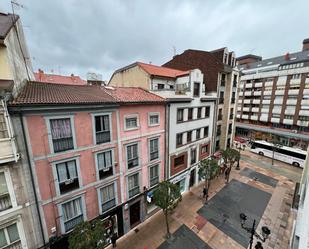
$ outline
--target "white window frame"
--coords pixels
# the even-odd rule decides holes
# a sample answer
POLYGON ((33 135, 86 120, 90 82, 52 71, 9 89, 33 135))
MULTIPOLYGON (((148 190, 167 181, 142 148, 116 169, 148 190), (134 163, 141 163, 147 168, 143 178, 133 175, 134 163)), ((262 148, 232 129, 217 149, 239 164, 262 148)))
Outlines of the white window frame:
POLYGON ((158 112, 151 112, 149 113, 148 114, 148 126, 152 127, 155 126, 159 126, 160 124, 160 113, 158 112), (156 124, 151 124, 150 121, 150 117, 156 115, 158 116, 158 123, 156 124))
POLYGON ((87 211, 85 203, 85 199, 84 195, 80 195, 76 196, 72 197, 74 198, 70 198, 70 199, 60 203, 56 206, 58 206, 58 211, 60 219, 61 231, 62 234, 65 234, 70 232, 73 230, 65 232, 64 219, 63 210, 62 205, 72 201, 79 198, 81 199, 81 203, 83 216, 83 220, 86 221, 87 219, 87 211))
POLYGON ((141 167, 141 157, 139 155, 140 150, 141 152, 140 147, 140 142, 138 141, 134 142, 133 142, 125 145, 125 151, 126 165, 127 171, 130 171, 141 167), (138 161, 138 165, 133 167, 134 168, 130 168, 129 170, 128 163, 127 150, 128 146, 135 145, 133 144, 137 144, 137 149, 138 161))
POLYGON ((138 195, 139 194, 141 194, 141 175, 139 171, 137 171, 133 173, 129 175, 128 175, 126 180, 127 182, 126 187, 127 185, 127 200, 131 199, 138 195), (133 176, 134 175, 138 174, 136 175, 138 175, 139 191, 139 193, 131 197, 129 195, 129 177, 133 176))
POLYGON ((107 144, 112 142, 113 139, 112 134, 113 136, 112 123, 112 113, 110 112, 102 112, 98 113, 93 113, 91 114, 92 118, 92 123, 93 139, 93 144, 96 145, 107 144), (110 139, 111 141, 109 142, 98 144, 96 142, 96 137, 95 122, 95 118, 98 116, 105 116, 103 115, 108 115, 109 117, 110 134, 110 139))
POLYGON ((153 164, 148 167, 148 187, 150 188, 155 186, 159 183, 161 178, 160 169, 160 165, 158 162, 157 164, 153 164), (150 186, 150 170, 153 166, 154 167, 157 166, 158 168, 158 183, 152 186, 150 186))
POLYGON ((4 175, 8 190, 10 196, 10 200, 11 202, 12 208, 10 208, 1 212, 0 213, 1 215, 10 212, 12 212, 12 209, 17 208, 18 205, 17 202, 16 198, 12 181, 10 173, 9 168, 2 168, 4 169, 0 169, 0 173, 4 173, 4 175))
POLYGON ((56 161, 55 161, 51 163, 54 179, 55 187, 57 196, 64 196, 68 194, 72 194, 72 192, 77 191, 81 189, 83 185, 82 180, 80 169, 80 163, 79 156, 75 156, 77 157, 72 157, 56 161), (57 171, 56 165, 64 162, 70 161, 74 160, 77 168, 78 179, 79 183, 79 188, 70 192, 62 194, 60 192, 58 176, 57 171))
POLYGON ((148 161, 150 162, 160 160, 161 156, 160 155, 160 137, 152 137, 148 139, 148 161), (156 138, 158 141, 158 158, 151 160, 151 156, 150 153, 151 155, 150 146, 150 142, 151 140, 155 140, 156 138))
POLYGON ((104 185, 99 187, 98 189, 97 187, 97 192, 99 203, 99 210, 100 214, 103 214, 108 212, 110 210, 108 210, 104 212, 102 210, 102 206, 101 189, 112 185, 113 185, 115 197, 115 206, 113 208, 117 206, 118 204, 118 194, 117 183, 115 180, 114 182, 110 182, 105 184, 104 185))
POLYGON ((74 115, 58 115, 60 116, 55 115, 54 116, 46 117, 45 118, 48 135, 48 139, 50 151, 51 154, 55 154, 66 153, 69 151, 71 151, 77 149, 76 138, 75 128, 74 121, 74 115), (54 152, 54 148, 52 138, 51 128, 50 124, 50 120, 59 119, 64 119, 69 118, 70 120, 70 122, 71 128, 73 140, 73 149, 65 151, 59 152, 54 152))
POLYGON ((111 177, 113 177, 115 174, 115 159, 114 148, 107 148, 109 149, 100 150, 102 151, 95 152, 95 157, 96 173, 97 181, 105 181, 111 177), (99 174, 98 161, 98 157, 97 159, 98 154, 104 153, 105 152, 109 152, 107 151, 111 151, 112 162, 113 174, 112 176, 106 178, 101 180, 99 174))
MULTIPOLYGON (((19 237, 19 240, 21 244, 22 248, 27 248, 27 246, 26 239, 22 222, 20 218, 18 218, 14 220, 4 224, 0 226, 0 229, 5 229, 10 226, 14 224, 16 224, 17 229, 19 237)), ((9 246, 13 244, 10 244, 6 246, 5 245, 4 249, 9 246)), ((7 234, 6 235, 7 237, 7 234)))
POLYGON ((140 125, 139 120, 139 115, 137 114, 131 114, 129 115, 125 115, 124 118, 124 129, 125 131, 129 131, 139 129, 140 125), (136 118, 137 120, 137 125, 136 127, 128 128, 126 125, 126 119, 128 119, 129 118, 136 118))

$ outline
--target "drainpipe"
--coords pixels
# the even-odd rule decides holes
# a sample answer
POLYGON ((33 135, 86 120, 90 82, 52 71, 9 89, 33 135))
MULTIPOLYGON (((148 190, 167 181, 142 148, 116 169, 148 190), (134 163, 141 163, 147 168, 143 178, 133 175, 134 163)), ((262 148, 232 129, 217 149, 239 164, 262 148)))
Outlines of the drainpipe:
POLYGON ((28 147, 26 141, 25 129, 23 121, 22 115, 23 114, 19 113, 19 116, 22 128, 22 133, 25 145, 25 148, 27 156, 27 161, 30 173, 31 178, 31 182, 34 194, 36 209, 38 214, 40 229, 41 234, 43 241, 43 247, 44 249, 46 245, 45 241, 45 238, 42 221, 42 216, 41 218, 39 207, 38 198, 34 181, 34 176, 33 171, 31 165, 30 157, 28 147))
POLYGON ((166 143, 165 156, 165 180, 169 179, 170 175, 169 177, 169 135, 170 117, 170 104, 168 103, 166 107, 165 122, 165 135, 166 143))

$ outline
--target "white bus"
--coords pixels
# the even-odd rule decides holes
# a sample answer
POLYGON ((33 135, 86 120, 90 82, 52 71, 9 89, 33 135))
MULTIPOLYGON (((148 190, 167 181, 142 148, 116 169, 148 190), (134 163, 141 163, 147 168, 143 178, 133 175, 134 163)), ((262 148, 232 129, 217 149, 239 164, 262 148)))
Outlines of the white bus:
MULTIPOLYGON (((279 147, 275 149, 274 155, 274 159, 299 167, 303 167, 304 162, 306 158, 307 152, 300 149, 284 146, 279 147)), ((251 151, 260 155, 272 158, 273 156, 273 144, 265 141, 255 141, 251 142, 251 151)))

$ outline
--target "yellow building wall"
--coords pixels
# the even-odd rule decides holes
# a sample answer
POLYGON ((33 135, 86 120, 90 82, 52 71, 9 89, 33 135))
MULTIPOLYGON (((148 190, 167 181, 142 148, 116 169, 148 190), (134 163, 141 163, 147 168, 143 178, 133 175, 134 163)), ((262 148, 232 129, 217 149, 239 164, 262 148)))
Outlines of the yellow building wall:
POLYGON ((135 66, 127 69, 121 72, 115 73, 114 73, 109 82, 109 86, 122 87, 140 87, 149 90, 150 80, 149 74, 148 74, 142 69, 137 65, 135 66))
POLYGON ((0 79, 11 80, 13 79, 10 68, 8 59, 6 47, 2 46, 0 46, 0 79))

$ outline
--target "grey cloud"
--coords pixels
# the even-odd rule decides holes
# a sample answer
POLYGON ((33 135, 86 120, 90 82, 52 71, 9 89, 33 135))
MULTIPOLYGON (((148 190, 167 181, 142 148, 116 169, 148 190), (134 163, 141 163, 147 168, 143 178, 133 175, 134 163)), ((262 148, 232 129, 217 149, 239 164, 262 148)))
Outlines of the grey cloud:
MULTIPOLYGON (((225 46, 235 51, 237 56, 249 53, 254 53, 267 57, 275 56, 290 51, 296 51, 300 49, 302 40, 308 37, 309 20, 306 13, 309 8, 309 0, 300 0, 296 1, 282 0, 273 1, 265 0, 254 1, 236 0, 215 1, 211 0, 158 0, 154 1, 136 0, 90 0, 86 1, 78 0, 18 0, 27 7, 16 12, 21 15, 23 24, 30 27, 25 29, 28 46, 33 57, 34 68, 42 68, 48 71, 54 69, 57 73, 60 66, 62 73, 71 73, 80 74, 83 78, 89 70, 103 74, 103 78, 108 79, 114 70, 137 60, 161 64, 170 59, 173 54, 174 45, 179 53, 189 48, 209 50, 225 46)), ((10 13, 9 0, 3 0, 8 2, 0 7, 10 13)))

